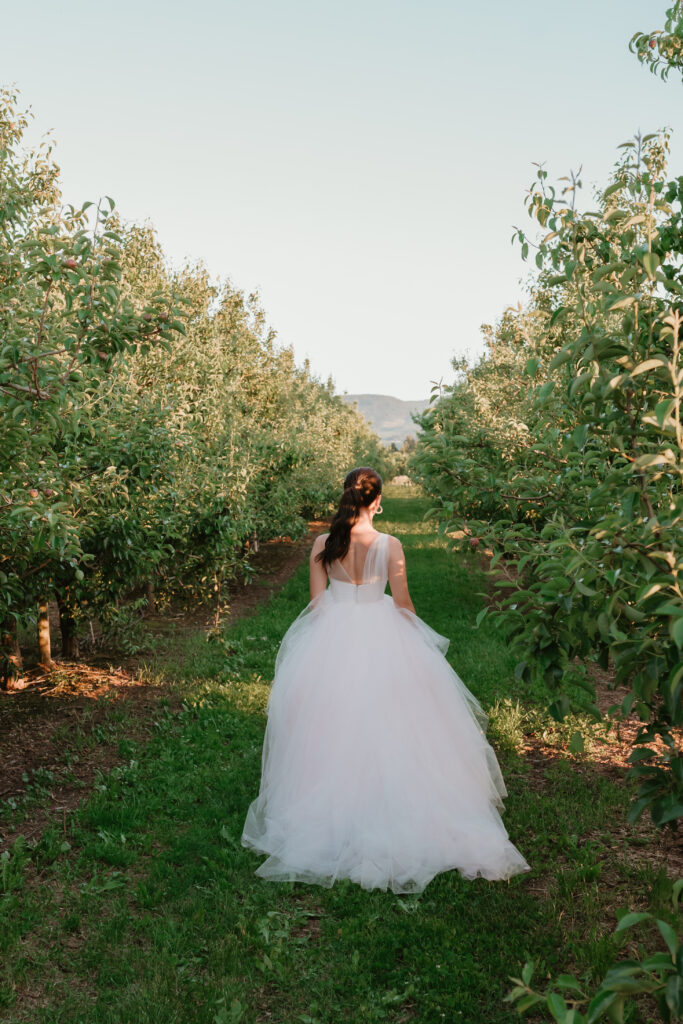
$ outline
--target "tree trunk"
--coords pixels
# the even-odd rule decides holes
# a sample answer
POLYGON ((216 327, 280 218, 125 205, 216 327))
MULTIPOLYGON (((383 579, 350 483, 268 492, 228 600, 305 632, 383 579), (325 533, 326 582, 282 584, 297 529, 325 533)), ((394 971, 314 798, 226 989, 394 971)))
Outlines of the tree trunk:
POLYGON ((78 657, 79 653, 79 647, 76 632, 76 625, 67 593, 64 597, 57 594, 57 600, 59 611, 59 618, 62 647, 62 657, 70 659, 74 659, 78 657))
POLYGON ((156 606, 154 584, 152 581, 147 581, 145 585, 145 592, 148 612, 151 614, 156 614, 156 606))
POLYGON ((12 682, 21 675, 23 667, 17 632, 17 623, 13 616, 3 622, 0 627, 0 689, 7 690, 12 682))
POLYGON ((51 669, 53 665, 51 654, 50 628, 48 610, 48 599, 42 596, 39 600, 39 610, 37 636, 39 651, 39 662, 42 667, 46 669, 51 669))

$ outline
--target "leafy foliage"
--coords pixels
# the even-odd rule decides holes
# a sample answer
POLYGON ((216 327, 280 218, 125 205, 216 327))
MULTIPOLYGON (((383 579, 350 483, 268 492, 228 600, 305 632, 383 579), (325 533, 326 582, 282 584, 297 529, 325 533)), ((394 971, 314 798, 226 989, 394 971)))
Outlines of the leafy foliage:
POLYGON ((683 2, 677 0, 666 12, 664 29, 646 33, 639 32, 635 33, 630 43, 630 48, 644 65, 648 66, 654 74, 658 74, 666 81, 672 68, 683 73, 683 2))
POLYGON ((675 738, 683 720, 683 594, 681 590, 683 509, 681 303, 683 179, 665 181, 666 133, 627 142, 609 185, 596 198, 596 210, 580 212, 576 206, 581 182, 575 175, 555 189, 541 166, 527 198, 527 210, 544 232, 536 244, 519 228, 516 233, 526 257, 535 244, 538 273, 527 308, 507 312, 496 327, 487 329, 488 354, 476 367, 456 366, 460 376, 425 415, 414 470, 437 499, 445 530, 462 527, 475 545, 482 537, 495 551, 493 566, 499 572, 497 615, 520 652, 519 677, 540 679, 559 693, 551 708, 557 718, 574 709, 599 714, 583 664, 588 658, 615 665, 617 683, 629 687, 620 711, 636 710, 642 721, 630 774, 642 780, 633 819, 647 807, 658 825, 674 822, 683 812, 683 759, 675 738))
MULTIPOLYGON (((665 949, 638 959, 621 960, 608 970, 594 994, 588 994, 574 975, 560 974, 542 994, 530 986, 535 967, 532 961, 526 962, 521 978, 512 978, 514 987, 505 999, 515 1004, 520 1014, 532 1008, 545 1010, 549 1018, 561 1024, 592 1024, 605 1018, 614 1024, 622 1024, 626 1005, 638 997, 647 996, 654 1000, 662 1020, 666 1023, 683 1018, 683 944, 670 923, 647 912, 630 913, 623 911, 614 934, 622 933, 634 926, 648 922, 655 924, 664 942, 665 949)), ((674 916, 678 916, 680 895, 683 888, 683 879, 679 879, 671 888, 671 902, 674 916)))
MULTIPOLYGON (((627 696, 609 711, 625 715, 635 711, 642 722, 631 754, 629 775, 641 784, 628 818, 633 822, 648 808, 655 825, 676 828, 683 813, 683 590, 683 464, 681 327, 683 322, 683 178, 667 179, 668 135, 664 132, 625 142, 609 183, 594 196, 591 210, 579 210, 580 175, 570 175, 552 188, 545 168, 539 165, 525 205, 541 234, 515 229, 524 260, 535 250, 536 274, 527 304, 506 312, 494 327, 484 327, 488 350, 477 366, 455 363, 456 381, 435 393, 425 416, 412 471, 436 500, 433 511, 456 546, 490 545, 497 597, 492 615, 505 629, 519 657, 516 681, 546 687, 555 696, 549 710, 559 722, 571 712, 600 714, 586 666, 591 660, 612 668, 627 696)), ((683 949, 670 921, 639 913, 622 916, 617 932, 648 920, 665 940, 666 951, 612 964, 595 993, 573 975, 559 974, 543 993, 531 987, 534 963, 529 961, 508 998, 520 1013, 532 1008, 566 1024, 624 1020, 632 998, 654 997, 662 1020, 679 1020, 681 1012, 683 949)), ((683 69, 683 6, 678 3, 668 11, 664 33, 635 35, 631 45, 642 61, 666 78, 671 68, 683 69)), ((673 886, 673 913, 677 915, 682 881, 673 886)))
MULTIPOLYGON (((18 113, 15 93, 0 92, 0 404, 2 412, 0 515, 0 622, 6 635, 31 615, 37 600, 55 594, 67 633, 85 616, 112 617, 112 608, 147 584, 166 594, 219 595, 225 581, 248 570, 248 558, 257 540, 305 531, 308 518, 326 512, 345 472, 356 462, 371 460, 382 468, 384 449, 361 418, 307 369, 296 367, 291 350, 278 347, 255 294, 247 297, 226 282, 212 283, 202 265, 170 271, 152 229, 122 224, 111 199, 77 208, 63 205, 48 144, 29 154, 20 149, 27 116, 18 113)), ((10 641, 5 637, 5 676, 9 673, 10 641)))

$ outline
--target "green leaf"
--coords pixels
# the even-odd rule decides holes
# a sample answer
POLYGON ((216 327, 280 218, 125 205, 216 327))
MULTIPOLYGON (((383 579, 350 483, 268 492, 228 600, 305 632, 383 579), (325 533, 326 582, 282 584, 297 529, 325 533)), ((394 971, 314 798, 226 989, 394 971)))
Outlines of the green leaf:
POLYGON ((638 603, 645 600, 662 589, 662 584, 658 583, 653 584, 647 583, 638 593, 636 599, 638 603))
POLYGON ((672 962, 668 953, 663 952, 659 952, 643 960, 641 964, 644 970, 652 971, 655 970, 670 970, 672 962))
POLYGON ((673 464, 673 458, 674 457, 662 454, 647 454, 637 458, 633 464, 635 468, 645 468, 660 465, 673 464))
POLYGON ((651 759, 656 756, 656 752, 648 747, 636 747, 630 754, 627 761, 632 764, 651 759))
POLYGON ((632 824, 638 820, 646 808, 651 804, 652 800, 651 796, 645 796, 636 800, 631 806, 627 815, 627 821, 632 824))
POLYGON ((608 990, 618 993, 631 994, 635 994, 646 990, 647 982, 641 979, 630 977, 624 972, 620 976, 614 975, 603 982, 603 987, 608 990))
POLYGON ((683 878, 679 878, 674 884, 672 888, 672 902, 675 913, 678 909, 678 906, 680 895, 683 890, 683 878))
POLYGON ((683 978, 679 975, 674 975, 668 979, 665 992, 665 1001, 668 1008, 672 1015, 674 1020, 680 1019, 683 1014, 683 978))
POLYGON ((564 348, 557 352, 550 362, 549 366, 549 370, 552 371, 567 363, 572 357, 572 351, 568 348, 564 348))
POLYGON ((573 990, 583 995, 583 990, 575 977, 565 974, 561 974, 555 979, 555 983, 560 987, 573 990))
POLYGON ((611 312, 626 308, 633 304, 635 300, 635 296, 628 296, 615 301, 617 302, 612 303, 607 306, 607 311, 611 312))
POLYGON ((642 912, 631 912, 621 917, 615 931, 617 933, 625 930, 643 921, 651 919, 652 915, 650 913, 642 912))
POLYGON ((675 399, 668 399, 659 402, 656 406, 654 412, 658 423, 661 429, 675 403, 675 399))
POLYGON ((587 1009, 586 1020, 586 1024, 595 1024, 603 1015, 605 1010, 613 1004, 618 997, 615 993, 602 990, 600 990, 591 1001, 587 1009))
POLYGON ((564 1024, 567 1013, 567 1005, 563 997, 557 993, 552 993, 547 996, 547 1006, 556 1021, 560 1024, 564 1024))
POLYGON ((537 1004, 543 1000, 542 996, 534 994, 530 994, 520 999, 515 1008, 519 1014, 521 1014, 531 1007, 537 1004))
POLYGON ((683 649, 683 616, 675 619, 670 619, 670 632, 673 639, 679 649, 683 649))
POLYGON ((678 617, 683 616, 683 605, 675 604, 669 601, 667 601, 662 604, 656 606, 654 610, 657 615, 662 616, 671 616, 678 617))
POLYGON ((620 994, 615 994, 614 1002, 607 1004, 607 1016, 611 1024, 623 1024, 624 1018, 624 999, 620 994))
POLYGON ((587 424, 584 423, 576 427, 571 436, 572 441, 576 448, 581 449, 585 446, 589 428, 587 424))
POLYGON ((648 252, 641 257, 641 261, 647 273, 652 277, 654 277, 656 271, 662 263, 659 257, 656 253, 648 252))
POLYGON ((672 927, 666 922, 657 918, 656 923, 658 928, 663 937, 672 958, 676 957, 675 956, 678 945, 678 941, 676 933, 672 927))
POLYGON ((583 372, 574 378, 570 387, 570 393, 571 397, 574 397, 582 387, 592 380, 593 376, 592 372, 583 372))
POLYGON ((673 793, 663 803, 658 805, 658 809, 655 814, 653 807, 653 822, 659 827, 671 821, 677 821, 683 817, 683 804, 677 800, 673 793))
POLYGON ((656 357, 644 361, 638 364, 634 369, 630 371, 630 376, 634 377, 656 368, 667 367, 667 360, 660 357, 656 357))

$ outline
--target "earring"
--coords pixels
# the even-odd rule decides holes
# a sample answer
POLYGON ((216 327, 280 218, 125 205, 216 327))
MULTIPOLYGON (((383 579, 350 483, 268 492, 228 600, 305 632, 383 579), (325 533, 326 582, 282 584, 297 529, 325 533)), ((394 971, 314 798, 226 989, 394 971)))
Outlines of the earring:
POLYGON ((383 511, 381 504, 377 507, 376 512, 376 514, 381 514, 383 511))

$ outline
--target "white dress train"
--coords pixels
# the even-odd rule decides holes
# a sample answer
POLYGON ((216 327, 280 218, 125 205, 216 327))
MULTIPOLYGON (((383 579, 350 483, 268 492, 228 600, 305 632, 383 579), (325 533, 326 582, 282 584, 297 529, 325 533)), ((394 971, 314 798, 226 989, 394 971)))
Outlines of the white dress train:
POLYGON ((264 879, 332 885, 337 879, 350 879, 367 889, 390 889, 397 893, 420 893, 437 873, 457 868, 465 878, 506 879, 530 867, 509 839, 499 814, 506 789, 494 751, 485 738, 487 719, 483 709, 444 658, 449 641, 387 595, 389 536, 380 533, 368 548, 360 585, 340 577, 344 567, 333 562, 328 588, 305 608, 287 631, 277 656, 263 749, 260 793, 248 809, 241 844, 269 856, 255 872, 264 879))

